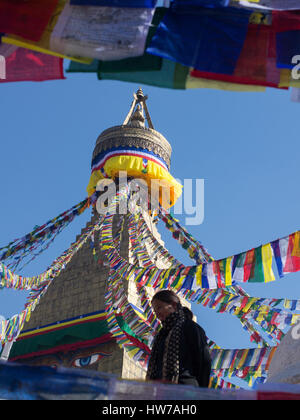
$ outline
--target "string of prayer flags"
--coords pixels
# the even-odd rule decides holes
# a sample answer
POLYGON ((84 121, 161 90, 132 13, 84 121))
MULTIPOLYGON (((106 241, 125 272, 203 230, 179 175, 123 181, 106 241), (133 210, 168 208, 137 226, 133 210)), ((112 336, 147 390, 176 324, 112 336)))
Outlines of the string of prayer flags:
MULTIPOLYGON (((241 282, 267 282, 274 281, 275 277, 272 268, 272 247, 270 243, 236 255, 226 259, 213 261, 195 266, 183 266, 174 268, 171 275, 170 269, 141 268, 137 268, 133 266, 121 257, 115 249, 110 239, 112 226, 113 208, 116 204, 116 199, 112 201, 111 208, 106 216, 104 221, 107 231, 105 238, 102 242, 102 246, 103 250, 107 250, 108 258, 112 269, 117 270, 122 270, 122 275, 128 279, 133 275, 136 282, 144 286, 149 284, 153 287, 172 287, 179 291, 182 288, 197 291, 197 289, 212 289, 223 288, 232 284, 236 281, 241 282)), ((286 272, 294 272, 299 270, 299 232, 289 235, 289 245, 285 259, 285 268, 286 272)))
POLYGON ((240 282, 267 282, 274 281, 275 277, 272 268, 272 249, 270 243, 265 245, 261 246, 234 256, 232 260, 232 280, 240 282))
POLYGON ((118 60, 130 57, 140 56, 144 54, 145 44, 150 24, 154 13, 154 9, 146 8, 105 7, 93 6, 73 6, 67 3, 59 17, 57 23, 54 28, 50 40, 50 49, 65 55, 86 57, 94 59, 109 60, 118 60))
POLYGON ((34 51, 29 50, 25 48, 17 48, 10 53, 5 59, 6 65, 6 75, 5 79, 1 79, 0 83, 23 81, 36 81, 36 82, 52 80, 59 80, 64 79, 63 66, 63 60, 60 58, 51 56, 34 51))
POLYGON ((217 375, 215 375, 211 374, 209 385, 208 387, 211 389, 240 389, 240 387, 239 386, 226 381, 222 378, 221 378, 217 375))
POLYGON ((158 27, 155 35, 146 51, 152 54, 157 55, 162 57, 202 71, 226 74, 233 74, 237 61, 243 47, 247 32, 251 11, 229 7, 225 8, 216 9, 187 6, 178 4, 175 0, 172 7, 168 10, 162 21, 158 27))
POLYGON ((140 341, 136 340, 122 329, 120 324, 118 323, 116 315, 116 310, 114 308, 114 296, 116 284, 114 280, 116 276, 111 272, 108 279, 107 289, 105 295, 105 301, 107 316, 107 323, 111 334, 115 339, 117 343, 120 347, 125 349, 132 358, 139 363, 140 363, 143 368, 145 368, 149 356, 150 350, 143 344, 140 341))
POLYGON ((33 231, 20 238, 16 239, 0 249, 0 251, 3 251, 0 257, 0 261, 9 260, 11 266, 16 266, 28 255, 32 257, 33 251, 40 249, 46 245, 60 232, 70 223, 74 220, 75 217, 82 214, 88 207, 90 203, 90 199, 85 199, 71 208, 65 211, 56 217, 50 220, 41 226, 36 226, 33 231))
POLYGON ((42 297, 47 291, 49 286, 55 277, 57 277, 78 251, 86 242, 90 238, 94 231, 100 227, 102 220, 99 220, 95 225, 91 225, 87 230, 82 233, 75 243, 73 243, 67 251, 66 251, 52 263, 51 267, 42 275, 31 278, 23 278, 12 273, 3 266, 0 266, 0 270, 1 286, 8 287, 12 287, 20 289, 32 289, 27 299, 24 310, 19 314, 15 315, 9 319, 4 321, 0 321, 0 342, 3 343, 10 342, 16 339, 20 333, 24 325, 25 321, 29 321, 32 312, 42 297), (6 283, 3 285, 3 279, 6 283), (12 278, 8 277, 13 274, 12 278), (12 280, 13 284, 9 282, 12 280))
POLYGON ((191 258, 195 259, 196 263, 204 263, 214 260, 211 256, 201 243, 194 238, 184 227, 180 225, 179 221, 161 207, 159 215, 160 219, 164 222, 167 229, 171 231, 174 239, 178 240, 183 248, 187 250, 191 258))
POLYGON ((137 225, 138 234, 142 238, 141 241, 142 246, 148 245, 149 249, 149 258, 154 261, 159 253, 161 259, 165 262, 166 265, 179 266, 182 264, 174 257, 173 257, 165 247, 163 247, 153 235, 148 226, 141 212, 138 216, 138 227, 137 225))
POLYGON ((58 0, 42 0, 44 1, 36 0, 19 1, 5 0, 0 0, 0 32, 18 35, 32 41, 39 41, 43 33, 43 32, 55 10, 58 0))
MULTIPOLYGON (((94 60, 93 65, 81 65, 72 61, 69 66, 67 72, 91 72, 98 71, 98 80, 115 80, 146 84, 161 87, 176 89, 201 88, 213 88, 230 90, 249 91, 263 91, 264 87, 256 86, 259 82, 253 79, 251 85, 242 83, 245 80, 230 80, 225 78, 234 76, 217 75, 210 73, 204 73, 203 78, 192 69, 179 63, 154 55, 150 54, 146 51, 143 56, 121 60, 111 61, 98 61, 94 60)), ((156 31, 158 26, 166 13, 168 9, 161 7, 157 7, 148 34, 146 44, 146 49, 156 31)), ((261 46, 261 40, 256 44, 261 46)), ((245 62, 245 67, 250 64, 245 62)), ((275 88, 278 85, 272 84, 275 88)), ((252 31, 257 35, 257 31, 252 31)), ((249 60, 251 64, 254 60, 249 60)), ((248 57, 245 51, 245 57, 248 57)), ((255 56, 255 49, 253 53, 255 56)))
POLYGON ((164 88, 175 89, 187 89, 202 88, 219 89, 233 91, 244 91, 261 92, 265 91, 265 87, 252 84, 245 84, 222 80, 218 80, 220 77, 210 78, 206 76, 203 78, 191 76, 191 72, 189 68, 178 63, 156 56, 145 53, 144 56, 131 59, 126 59, 118 61, 102 61, 98 62, 94 61, 92 65, 81 65, 71 61, 66 73, 91 72, 98 72, 98 80, 114 80, 142 84, 164 88), (135 60, 137 64, 135 70, 130 70, 131 65, 133 65, 135 60), (123 67, 122 63, 123 61, 128 63, 123 67))
POLYGON ((231 370, 240 369, 245 366, 257 369, 262 368, 260 369, 268 370, 270 363, 275 352, 277 347, 269 348, 257 349, 259 348, 238 349, 211 349, 212 365, 212 370, 227 369, 231 370))
POLYGON ((21 276, 13 272, 7 267, 2 263, 0 266, 0 288, 12 288, 16 290, 34 290, 36 291, 45 286, 51 279, 55 278, 71 259, 77 250, 81 243, 86 241, 86 235, 90 236, 90 233, 98 229, 99 221, 95 226, 91 225, 83 234, 79 236, 78 240, 74 243, 59 257, 54 260, 49 268, 43 273, 37 276, 29 277, 21 276))

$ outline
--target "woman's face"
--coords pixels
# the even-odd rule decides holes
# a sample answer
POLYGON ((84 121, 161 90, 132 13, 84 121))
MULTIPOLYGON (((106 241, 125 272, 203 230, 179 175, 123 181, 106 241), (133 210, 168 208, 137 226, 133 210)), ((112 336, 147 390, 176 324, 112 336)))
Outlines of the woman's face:
POLYGON ((160 321, 164 321, 167 317, 167 316, 176 311, 176 303, 168 303, 161 301, 157 299, 154 299, 152 302, 152 306, 157 317, 160 321))

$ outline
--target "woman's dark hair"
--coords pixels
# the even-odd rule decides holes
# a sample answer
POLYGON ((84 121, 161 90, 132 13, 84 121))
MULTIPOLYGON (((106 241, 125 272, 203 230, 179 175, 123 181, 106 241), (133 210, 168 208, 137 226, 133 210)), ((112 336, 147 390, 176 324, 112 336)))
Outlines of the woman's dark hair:
POLYGON ((176 293, 171 290, 162 290, 160 291, 159 291, 153 296, 152 301, 157 300, 167 303, 175 303, 177 306, 177 308, 182 308, 187 318, 192 320, 194 315, 193 316, 193 312, 188 308, 182 306, 179 298, 176 293))

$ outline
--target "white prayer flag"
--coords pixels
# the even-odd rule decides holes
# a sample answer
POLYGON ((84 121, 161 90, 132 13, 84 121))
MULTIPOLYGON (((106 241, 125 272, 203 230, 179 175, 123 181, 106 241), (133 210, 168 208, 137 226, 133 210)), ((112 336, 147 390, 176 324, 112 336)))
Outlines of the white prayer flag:
POLYGON ((52 33, 50 40, 50 48, 54 51, 66 55, 86 57, 105 61, 125 59, 131 57, 140 56, 144 54, 146 40, 149 28, 153 17, 154 9, 146 8, 97 7, 91 6, 72 6, 67 4, 63 10, 52 33))

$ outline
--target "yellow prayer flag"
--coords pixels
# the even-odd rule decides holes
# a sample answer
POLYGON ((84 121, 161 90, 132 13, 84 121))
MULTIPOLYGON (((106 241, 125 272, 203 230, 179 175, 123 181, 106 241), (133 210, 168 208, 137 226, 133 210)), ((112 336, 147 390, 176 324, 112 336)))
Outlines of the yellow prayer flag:
POLYGON ((275 277, 272 268, 272 261, 273 255, 272 250, 270 242, 269 244, 263 245, 261 250, 262 254, 262 259, 264 274, 265 282, 275 281, 275 277))
POLYGON ((294 241, 293 248, 291 253, 292 257, 300 257, 300 231, 296 231, 294 235, 294 241))
POLYGON ((225 276, 225 286, 231 286, 232 284, 232 279, 231 264, 233 257, 229 257, 226 259, 225 276))
POLYGON ((26 322, 28 322, 30 318, 31 314, 31 305, 29 305, 27 309, 26 318, 26 322))
POLYGON ((299 88, 300 86, 300 79, 298 80, 293 78, 290 69, 281 69, 280 74, 280 80, 278 85, 279 89, 281 87, 295 87, 299 88))
POLYGON ((181 277, 179 279, 178 283, 176 284, 176 288, 177 288, 179 289, 182 285, 184 282, 186 278, 186 275, 181 275, 181 277))
POLYGON ((250 349, 245 349, 239 362, 237 366, 235 367, 238 369, 242 368, 246 359, 250 349))
POLYGON ((202 265, 198 265, 200 266, 197 266, 196 273, 196 285, 201 288, 202 286, 202 265))
POLYGON ((258 299, 254 298, 249 298, 249 299, 247 303, 243 309, 243 312, 248 312, 248 311, 253 303, 258 299))
POLYGON ((256 316, 256 321, 257 323, 261 323, 264 319, 265 312, 263 311, 259 311, 259 313, 257 317, 256 316))
POLYGON ((255 378, 263 376, 262 375, 262 369, 260 366, 259 369, 258 367, 256 371, 255 371, 253 376, 255 377, 255 378))

